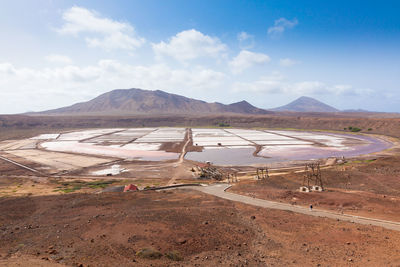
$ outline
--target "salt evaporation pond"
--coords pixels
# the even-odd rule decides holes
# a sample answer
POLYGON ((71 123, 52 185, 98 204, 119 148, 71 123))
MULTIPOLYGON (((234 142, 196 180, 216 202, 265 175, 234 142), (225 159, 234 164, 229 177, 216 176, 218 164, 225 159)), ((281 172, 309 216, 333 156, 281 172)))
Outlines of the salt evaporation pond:
POLYGON ((80 153, 94 155, 99 155, 104 156, 121 158, 128 159, 133 159, 149 161, 154 161, 171 160, 179 158, 179 153, 175 153, 162 151, 158 151, 140 150, 137 147, 135 150, 127 148, 122 147, 106 146, 83 143, 80 143, 76 141, 60 141, 58 142, 46 142, 41 144, 43 148, 52 151, 67 152, 80 153))
POLYGON ((206 149, 201 152, 188 152, 185 157, 186 159, 195 161, 204 162, 209 161, 213 164, 218 165, 244 165, 261 164, 270 162, 270 159, 259 157, 254 157, 253 154, 255 151, 255 147, 251 148, 226 148, 210 149, 206 149))
POLYGON ((335 135, 348 141, 354 138, 359 139, 359 144, 351 145, 338 144, 332 147, 303 144, 292 145, 289 142, 284 145, 270 145, 264 146, 257 156, 252 156, 256 148, 236 148, 232 147, 228 148, 218 148, 210 149, 206 147, 202 152, 188 152, 185 157, 187 159, 201 162, 205 162, 209 161, 216 165, 220 165, 224 166, 231 165, 243 166, 254 165, 301 160, 313 160, 334 157, 345 157, 349 158, 381 151, 391 147, 391 143, 385 141, 380 139, 366 136, 362 136, 344 135, 335 135))
MULTIPOLYGON (((301 160, 308 160, 332 157, 352 157, 381 151, 390 147, 391 143, 371 136, 317 132, 284 131, 245 129, 195 128, 191 130, 193 145, 203 147, 203 152, 186 152, 185 159, 202 162, 209 161, 216 165, 233 165, 242 166, 301 160), (254 156, 257 147, 260 151, 254 156)), ((118 128, 116 129, 104 129, 86 130, 57 134, 43 134, 32 139, 45 141, 39 145, 43 148, 53 151, 78 153, 127 159, 152 161, 175 160, 179 158, 180 153, 163 151, 162 148, 165 143, 178 143, 183 142, 187 131, 183 128, 132 128, 124 129, 118 128)))

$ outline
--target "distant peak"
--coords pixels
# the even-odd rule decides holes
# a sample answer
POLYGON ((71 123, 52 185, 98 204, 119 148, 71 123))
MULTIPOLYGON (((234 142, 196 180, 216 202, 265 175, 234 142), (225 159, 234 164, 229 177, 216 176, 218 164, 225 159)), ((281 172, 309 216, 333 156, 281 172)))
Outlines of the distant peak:
POLYGON ((252 105, 250 103, 245 100, 244 100, 237 102, 231 104, 241 104, 252 105))
POLYGON ((339 111, 337 109, 311 97, 303 96, 302 96, 286 105, 274 109, 272 110, 279 111, 284 111, 303 112, 335 112, 339 111))
POLYGON ((296 99, 299 100, 315 100, 317 99, 310 97, 306 96, 302 96, 296 99))

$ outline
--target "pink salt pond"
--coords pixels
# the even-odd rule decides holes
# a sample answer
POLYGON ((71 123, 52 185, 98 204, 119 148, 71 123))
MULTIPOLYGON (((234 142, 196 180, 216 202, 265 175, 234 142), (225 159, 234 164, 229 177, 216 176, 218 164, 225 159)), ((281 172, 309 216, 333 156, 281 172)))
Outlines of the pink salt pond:
POLYGON ((159 151, 133 150, 128 148, 120 147, 116 147, 97 145, 85 143, 81 143, 74 141, 60 141, 58 142, 46 142, 41 144, 45 149, 53 151, 69 152, 76 153, 114 157, 128 159, 132 159, 148 161, 155 161, 170 160, 177 159, 180 154, 171 152, 159 151))

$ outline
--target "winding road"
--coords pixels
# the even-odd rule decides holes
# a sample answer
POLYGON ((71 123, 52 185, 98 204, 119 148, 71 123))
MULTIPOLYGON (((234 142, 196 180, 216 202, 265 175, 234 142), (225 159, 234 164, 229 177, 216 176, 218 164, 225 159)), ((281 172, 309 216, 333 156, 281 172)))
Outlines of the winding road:
POLYGON ((377 226, 396 231, 400 231, 400 222, 389 221, 377 219, 345 214, 336 213, 324 210, 314 209, 311 211, 307 208, 300 206, 283 203, 260 199, 228 192, 225 191, 232 185, 226 184, 215 184, 217 185, 205 186, 194 186, 190 188, 196 190, 228 200, 229 200, 243 203, 264 208, 275 209, 289 211, 317 217, 322 217, 366 225, 370 225, 377 226))

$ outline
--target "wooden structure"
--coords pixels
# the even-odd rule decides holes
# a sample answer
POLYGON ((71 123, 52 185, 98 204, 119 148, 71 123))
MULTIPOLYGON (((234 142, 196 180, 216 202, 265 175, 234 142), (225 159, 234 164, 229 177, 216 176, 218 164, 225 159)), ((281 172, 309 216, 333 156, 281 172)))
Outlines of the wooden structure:
POLYGON ((267 167, 263 168, 257 168, 256 175, 257 179, 260 180, 265 180, 269 178, 269 171, 267 167))
POLYGON ((223 179, 223 173, 220 171, 215 167, 214 168, 210 162, 206 162, 206 164, 200 164, 196 167, 193 169, 198 173, 199 177, 199 178, 206 179, 214 179, 220 181, 223 179))
POLYGON ((228 183, 233 183, 238 182, 237 176, 237 172, 230 172, 232 173, 227 173, 226 177, 227 176, 228 183))
POLYGON ((303 179, 303 187, 307 187, 310 191, 320 191, 324 190, 321 172, 320 168, 320 164, 319 162, 315 162, 313 163, 309 163, 305 165, 305 173, 303 179))

